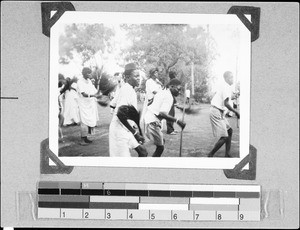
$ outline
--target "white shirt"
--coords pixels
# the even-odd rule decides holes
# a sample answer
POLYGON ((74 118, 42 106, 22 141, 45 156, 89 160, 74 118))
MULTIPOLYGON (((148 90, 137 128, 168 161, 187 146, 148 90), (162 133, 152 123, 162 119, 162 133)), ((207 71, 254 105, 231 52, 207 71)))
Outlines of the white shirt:
POLYGON ((148 106, 144 119, 145 119, 145 123, 148 124, 155 121, 161 122, 160 121, 157 117, 158 114, 159 116, 159 113, 164 112, 168 114, 173 104, 173 102, 174 100, 170 90, 169 89, 165 89, 159 91, 154 98, 153 102, 152 104, 148 106))
POLYGON ((226 110, 227 109, 224 104, 224 100, 227 98, 231 99, 231 95, 232 91, 230 85, 224 81, 222 81, 219 85, 217 89, 216 94, 214 96, 211 101, 211 105, 212 105, 222 110, 226 110))
POLYGON ((150 100, 154 97, 155 94, 152 92, 156 91, 157 92, 161 90, 161 86, 156 81, 151 78, 149 78, 146 82, 146 89, 147 99, 150 100))
POLYGON ((116 94, 114 99, 111 103, 111 105, 115 107, 115 114, 120 106, 125 105, 133 105, 137 110, 137 97, 136 93, 134 89, 130 84, 126 83, 116 92, 116 94))
POLYGON ((81 93, 83 93, 83 92, 91 95, 92 94, 96 94, 97 92, 97 90, 93 84, 90 79, 86 79, 83 78, 79 79, 77 83, 78 93, 79 93, 81 97, 83 97, 81 93))
POLYGON ((83 78, 78 80, 77 85, 77 90, 79 95, 78 102, 79 109, 81 121, 86 125, 90 127, 95 127, 97 123, 98 116, 98 112, 95 102, 96 104, 96 99, 93 97, 83 97, 82 93, 84 92, 85 93, 90 95, 98 93, 97 92, 97 90, 92 83, 90 79, 85 79, 83 78))
MULTIPOLYGON (((120 121, 116 115, 119 107, 123 105, 133 105, 137 110, 137 96, 135 91, 133 87, 129 84, 125 83, 119 90, 115 98, 114 104, 110 104, 116 107, 114 113, 109 129, 109 148, 111 157, 130 157, 130 149, 136 148, 139 144, 133 135, 120 121)), ((128 119, 128 123, 132 125, 134 122, 128 119)))

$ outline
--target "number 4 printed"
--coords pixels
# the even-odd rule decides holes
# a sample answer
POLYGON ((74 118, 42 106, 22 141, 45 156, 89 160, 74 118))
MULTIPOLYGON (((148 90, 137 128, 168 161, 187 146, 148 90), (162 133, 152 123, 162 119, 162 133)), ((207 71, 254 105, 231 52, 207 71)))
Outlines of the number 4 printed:
POLYGON ((130 213, 128 217, 129 219, 133 219, 133 213, 130 213))

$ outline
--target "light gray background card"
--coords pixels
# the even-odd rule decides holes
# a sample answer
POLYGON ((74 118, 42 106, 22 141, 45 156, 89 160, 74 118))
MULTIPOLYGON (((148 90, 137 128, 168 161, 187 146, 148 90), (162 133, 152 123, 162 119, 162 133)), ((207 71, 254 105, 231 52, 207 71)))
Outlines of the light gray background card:
POLYGON ((257 173, 255 181, 250 181, 227 179, 222 170, 170 169, 126 168, 75 167, 70 175, 40 175, 40 143, 48 137, 48 118, 49 46, 49 38, 42 34, 41 2, 2 2, 1 6, 1 226, 28 227, 130 227, 211 227, 218 228, 222 227, 285 228, 299 228, 299 222, 299 31, 299 5, 295 3, 263 3, 249 2, 245 3, 189 2, 71 2, 77 11, 105 11, 197 13, 204 14, 226 14, 232 5, 261 7, 260 38, 252 43, 250 144, 257 148, 257 173), (272 194, 280 194, 270 201, 272 206, 284 207, 284 215, 278 215, 275 219, 270 217, 259 222, 200 222, 174 222, 126 221, 34 220, 31 215, 32 210, 28 209, 28 213, 20 213, 20 208, 27 204, 19 203, 27 199, 29 208, 34 199, 29 194, 35 193, 38 180, 121 182, 172 183, 217 184, 260 184, 263 191, 272 191, 272 194), (6 99, 2 97, 18 97, 18 99, 6 99))

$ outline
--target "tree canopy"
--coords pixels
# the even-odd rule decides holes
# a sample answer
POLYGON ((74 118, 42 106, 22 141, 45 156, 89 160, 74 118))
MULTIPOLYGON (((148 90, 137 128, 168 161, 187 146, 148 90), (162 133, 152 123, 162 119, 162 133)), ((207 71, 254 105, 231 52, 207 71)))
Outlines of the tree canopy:
POLYGON ((59 63, 64 64, 69 64, 70 60, 74 58, 74 53, 79 54, 83 63, 80 64, 84 65, 84 63, 88 61, 99 51, 103 53, 112 49, 113 49, 111 39, 115 34, 113 30, 109 27, 105 27, 104 24, 76 24, 74 23, 70 25, 66 25, 65 29, 64 34, 59 37, 59 54, 60 56, 59 63))
MULTIPOLYGON (((116 63, 121 59, 123 64, 127 62, 135 62, 143 70, 148 74, 150 68, 155 67, 159 67, 159 79, 166 84, 169 80, 168 75, 171 70, 177 72, 177 78, 184 83, 188 83, 191 90, 191 69, 193 65, 195 92, 195 97, 199 102, 208 97, 208 90, 209 66, 216 53, 213 46, 214 41, 210 35, 207 25, 192 26, 187 24, 121 24, 119 29, 126 34, 126 40, 120 42, 127 45, 118 44, 121 49, 115 47, 118 36, 113 28, 104 24, 95 24, 73 23, 65 26, 64 32, 59 38, 59 64, 67 64, 77 56, 81 62, 80 65, 83 66, 89 61, 95 58, 96 54, 100 54, 103 62, 103 54, 113 54, 116 63)), ((104 61, 95 72, 95 79, 100 80, 103 67, 106 63, 104 61)), ((111 88, 113 84, 106 82, 107 88, 111 88)), ((109 79, 108 75, 102 79, 109 79)))
POLYGON ((160 80, 164 82, 168 82, 168 73, 172 70, 177 72, 177 77, 182 81, 191 85, 191 64, 193 63, 194 69, 195 83, 202 88, 196 92, 203 95, 197 98, 202 102, 202 97, 205 97, 208 90, 208 72, 209 64, 214 57, 213 41, 205 26, 190 27, 190 25, 182 24, 155 24, 127 25, 128 24, 120 26, 127 31, 128 39, 132 41, 132 44, 128 48, 123 50, 126 60, 138 63, 146 72, 154 66, 160 68, 160 80))

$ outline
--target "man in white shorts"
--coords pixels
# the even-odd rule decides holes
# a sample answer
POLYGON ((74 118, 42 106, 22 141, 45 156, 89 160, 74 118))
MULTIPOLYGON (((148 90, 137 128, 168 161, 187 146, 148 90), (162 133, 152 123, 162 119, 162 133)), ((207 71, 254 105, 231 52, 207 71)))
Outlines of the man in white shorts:
POLYGON ((140 157, 146 157, 147 153, 146 149, 141 145, 144 141, 144 139, 139 133, 135 127, 139 127, 138 121, 134 122, 127 116, 122 116, 127 113, 118 113, 119 108, 122 106, 130 106, 127 108, 134 108, 137 112, 137 96, 134 88, 139 86, 139 72, 135 64, 131 63, 125 66, 125 70, 123 74, 124 82, 114 100, 109 106, 114 109, 113 116, 109 129, 109 149, 111 157, 131 157, 130 149, 135 149, 140 157))
POLYGON ((213 135, 220 138, 208 155, 208 157, 212 157, 225 143, 226 145, 225 157, 230 157, 231 140, 233 131, 225 117, 225 113, 226 108, 236 114, 239 119, 240 115, 239 112, 232 107, 229 102, 232 95, 232 91, 230 87, 233 83, 233 75, 231 71, 226 71, 223 75, 224 80, 218 89, 211 102, 210 119, 212 127, 213 135))
POLYGON ((147 111, 145 115, 146 134, 149 139, 153 141, 154 145, 156 145, 156 149, 152 156, 153 157, 160 157, 164 150, 164 143, 163 134, 161 130, 161 120, 166 119, 167 121, 176 122, 183 130, 186 124, 186 123, 168 114, 173 104, 174 97, 178 96, 181 89, 181 82, 177 79, 173 79, 167 84, 167 88, 158 92, 155 96, 152 104, 149 105, 147 111))

